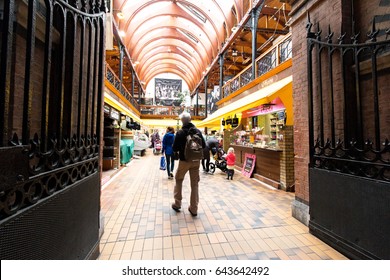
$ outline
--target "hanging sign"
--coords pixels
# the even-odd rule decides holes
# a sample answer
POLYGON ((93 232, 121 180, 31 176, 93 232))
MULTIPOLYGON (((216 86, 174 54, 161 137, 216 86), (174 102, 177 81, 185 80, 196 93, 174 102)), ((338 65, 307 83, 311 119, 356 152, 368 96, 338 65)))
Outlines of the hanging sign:
POLYGON ((120 113, 116 110, 113 108, 111 108, 110 116, 111 118, 116 120, 120 120, 120 113))
POLYGON ((232 127, 237 127, 238 125, 238 119, 236 115, 234 115, 234 118, 232 120, 232 127))
POLYGON ((242 174, 247 177, 250 178, 253 172, 255 165, 256 159, 256 155, 247 153, 245 153, 245 157, 244 164, 242 170, 242 174))
POLYGON ((110 115, 110 113, 111 107, 108 105, 104 104, 104 114, 106 115, 110 115))

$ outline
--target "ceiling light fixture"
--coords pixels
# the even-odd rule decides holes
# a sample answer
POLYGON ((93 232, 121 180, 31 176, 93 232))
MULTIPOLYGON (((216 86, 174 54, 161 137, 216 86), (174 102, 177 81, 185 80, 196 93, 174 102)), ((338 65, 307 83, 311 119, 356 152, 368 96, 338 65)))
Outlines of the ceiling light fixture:
POLYGON ((231 30, 233 33, 235 32, 240 28, 238 27, 240 26, 236 25, 232 27, 231 30))
POLYGON ((238 51, 236 49, 232 49, 232 55, 233 57, 237 57, 238 55, 238 51))
POLYGON ((120 30, 118 33, 120 37, 125 37, 126 33, 124 32, 126 31, 120 30))
POLYGON ((118 18, 118 19, 122 20, 124 17, 124 15, 122 11, 121 10, 117 10, 115 9, 112 11, 117 12, 116 15, 118 18))

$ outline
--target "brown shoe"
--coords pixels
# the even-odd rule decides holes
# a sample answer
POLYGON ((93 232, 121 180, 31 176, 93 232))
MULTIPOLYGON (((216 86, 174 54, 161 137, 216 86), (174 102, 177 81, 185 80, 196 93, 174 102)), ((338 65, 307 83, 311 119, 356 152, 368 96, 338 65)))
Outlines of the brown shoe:
POLYGON ((197 213, 193 213, 190 209, 190 208, 189 206, 188 210, 193 217, 197 216, 197 213))
POLYGON ((174 211, 179 212, 180 212, 181 207, 179 207, 174 204, 171 205, 171 206, 174 211))

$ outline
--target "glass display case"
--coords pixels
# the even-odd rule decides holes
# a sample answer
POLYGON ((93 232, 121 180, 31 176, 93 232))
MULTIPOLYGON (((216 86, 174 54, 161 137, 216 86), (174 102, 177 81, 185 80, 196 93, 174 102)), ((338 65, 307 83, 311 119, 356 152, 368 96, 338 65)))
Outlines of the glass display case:
POLYGON ((239 145, 253 147, 275 149, 279 149, 279 141, 283 139, 283 135, 281 134, 281 130, 285 124, 285 110, 247 118, 242 120, 242 130, 234 131, 230 142, 235 145, 239 145))

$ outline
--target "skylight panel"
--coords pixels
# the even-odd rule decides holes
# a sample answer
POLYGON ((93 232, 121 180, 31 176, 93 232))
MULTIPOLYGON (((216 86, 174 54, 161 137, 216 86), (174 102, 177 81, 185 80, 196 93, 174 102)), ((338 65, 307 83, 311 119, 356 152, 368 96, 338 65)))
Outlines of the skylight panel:
POLYGON ((192 57, 192 55, 190 53, 179 46, 175 47, 183 53, 190 57, 192 57))
POLYGON ((184 30, 177 28, 175 29, 178 31, 182 34, 190 39, 196 43, 198 43, 199 42, 197 38, 190 33, 184 30))
POLYGON ((192 16, 199 21, 203 23, 206 23, 207 19, 203 14, 196 9, 189 5, 182 3, 177 3, 180 7, 186 10, 192 16))

